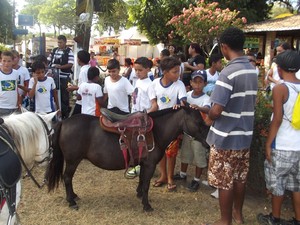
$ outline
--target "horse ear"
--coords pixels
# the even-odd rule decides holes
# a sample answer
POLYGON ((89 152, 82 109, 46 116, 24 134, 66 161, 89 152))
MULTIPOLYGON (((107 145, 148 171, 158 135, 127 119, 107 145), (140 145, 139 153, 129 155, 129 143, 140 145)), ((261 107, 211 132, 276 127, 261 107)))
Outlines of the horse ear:
POLYGON ((57 115, 58 111, 56 111, 48 114, 38 115, 41 116, 44 121, 48 124, 49 123, 51 123, 52 119, 57 115))

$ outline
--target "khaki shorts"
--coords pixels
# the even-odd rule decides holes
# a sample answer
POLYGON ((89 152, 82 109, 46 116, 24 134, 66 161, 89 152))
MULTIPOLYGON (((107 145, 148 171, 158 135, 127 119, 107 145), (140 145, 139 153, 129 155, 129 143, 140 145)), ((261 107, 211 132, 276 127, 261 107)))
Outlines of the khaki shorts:
POLYGON ((249 163, 250 149, 236 150, 230 150, 216 149, 213 145, 210 150, 209 164, 208 169, 208 181, 211 186, 225 190, 229 190, 233 188, 233 182, 236 181, 244 183, 246 182, 247 176, 249 169, 249 163))
POLYGON ((181 155, 181 162, 184 163, 188 164, 192 164, 200 168, 204 168, 207 167, 207 150, 200 142, 196 140, 192 137, 186 134, 184 134, 182 142, 182 145, 180 149, 181 155))

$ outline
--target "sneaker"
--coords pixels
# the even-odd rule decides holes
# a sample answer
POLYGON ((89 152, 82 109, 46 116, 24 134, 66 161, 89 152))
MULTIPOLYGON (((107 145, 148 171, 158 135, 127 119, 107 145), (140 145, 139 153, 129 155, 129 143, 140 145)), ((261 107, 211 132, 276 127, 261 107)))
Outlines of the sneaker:
POLYGON ((264 215, 260 213, 260 214, 257 215, 257 221, 258 221, 260 225, 284 225, 282 224, 280 219, 277 219, 273 217, 272 213, 271 213, 268 215, 264 215))
POLYGON ((194 180, 193 179, 191 183, 188 187, 188 190, 192 192, 196 192, 199 188, 200 186, 199 182, 198 182, 194 180))
POLYGON ((217 199, 219 198, 219 192, 217 188, 215 191, 210 194, 211 196, 217 199))
POLYGON ((140 172, 140 165, 138 165, 134 167, 126 172, 126 178, 134 178, 138 176, 139 176, 140 172))
POLYGON ((300 225, 300 221, 298 221, 294 218, 292 218, 292 219, 285 222, 285 225, 300 225))
POLYGON ((181 176, 180 173, 176 173, 173 177, 174 180, 186 180, 187 176, 181 176))
POLYGON ((209 185, 207 180, 203 180, 201 183, 204 185, 209 186, 209 185))

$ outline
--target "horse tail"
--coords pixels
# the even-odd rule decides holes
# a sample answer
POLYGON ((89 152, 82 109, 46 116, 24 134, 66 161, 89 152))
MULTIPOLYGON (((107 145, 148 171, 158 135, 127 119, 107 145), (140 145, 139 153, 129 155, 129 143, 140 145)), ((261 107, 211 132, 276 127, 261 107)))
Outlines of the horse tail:
POLYGON ((62 121, 61 121, 59 122, 58 122, 54 130, 54 133, 52 137, 52 141, 53 155, 49 165, 47 174, 48 180, 48 192, 52 191, 59 186, 59 182, 63 179, 63 175, 64 157, 61 149, 59 143, 59 138, 61 130, 62 125, 62 121))

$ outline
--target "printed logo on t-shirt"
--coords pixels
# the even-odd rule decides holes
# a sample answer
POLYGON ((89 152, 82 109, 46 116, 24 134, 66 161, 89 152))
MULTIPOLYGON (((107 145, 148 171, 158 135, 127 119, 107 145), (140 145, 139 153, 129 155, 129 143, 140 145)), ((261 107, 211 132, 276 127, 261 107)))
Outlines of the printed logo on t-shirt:
POLYGON ((12 91, 16 90, 16 80, 4 80, 6 81, 1 81, 2 92, 3 91, 12 91))
POLYGON ((160 101, 163 103, 167 103, 171 101, 171 100, 168 96, 164 96, 160 98, 160 101))
POLYGON ((40 93, 44 93, 42 94, 47 93, 47 89, 45 87, 40 87, 37 91, 40 93))

